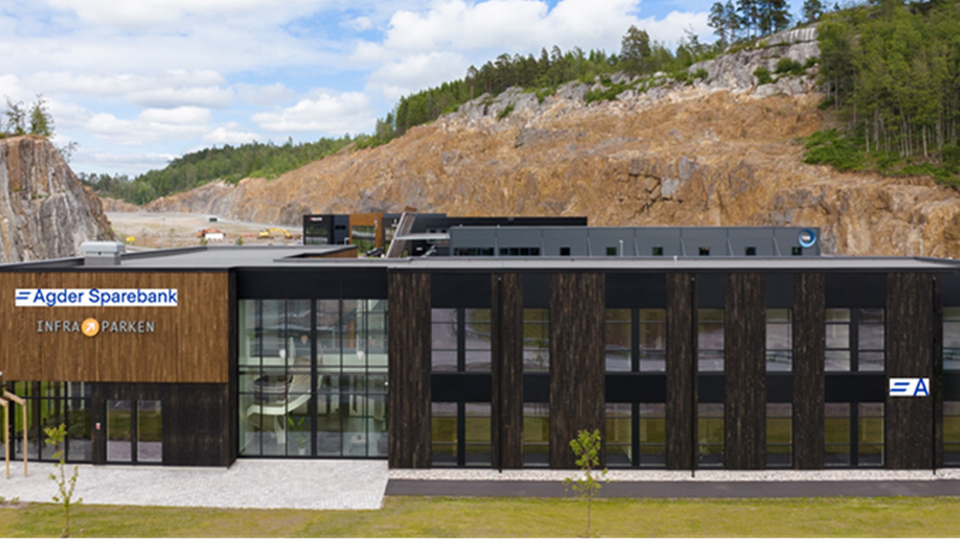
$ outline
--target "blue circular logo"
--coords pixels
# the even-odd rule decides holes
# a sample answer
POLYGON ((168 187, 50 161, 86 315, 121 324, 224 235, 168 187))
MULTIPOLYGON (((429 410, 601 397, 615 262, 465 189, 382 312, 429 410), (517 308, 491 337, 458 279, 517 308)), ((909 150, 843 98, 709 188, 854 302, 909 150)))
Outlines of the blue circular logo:
POLYGON ((798 239, 799 243, 802 248, 809 248, 813 247, 816 243, 817 239, 816 233, 811 229, 803 229, 800 233, 798 239))

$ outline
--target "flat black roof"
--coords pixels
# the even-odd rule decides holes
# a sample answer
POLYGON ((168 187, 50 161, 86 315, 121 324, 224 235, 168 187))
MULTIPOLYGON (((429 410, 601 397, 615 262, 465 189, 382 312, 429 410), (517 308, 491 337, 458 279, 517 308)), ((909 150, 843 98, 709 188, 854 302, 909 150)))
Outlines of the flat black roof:
POLYGON ((865 271, 950 272, 960 270, 960 260, 913 257, 860 257, 838 256, 804 257, 731 257, 727 256, 683 257, 498 257, 440 257, 389 259, 326 258, 351 246, 320 245, 316 246, 199 246, 187 248, 159 250, 123 254, 119 266, 86 266, 82 257, 0 265, 0 271, 151 271, 254 269, 337 268, 381 268, 402 271, 494 272, 499 271, 649 271, 660 272, 683 271, 865 271))

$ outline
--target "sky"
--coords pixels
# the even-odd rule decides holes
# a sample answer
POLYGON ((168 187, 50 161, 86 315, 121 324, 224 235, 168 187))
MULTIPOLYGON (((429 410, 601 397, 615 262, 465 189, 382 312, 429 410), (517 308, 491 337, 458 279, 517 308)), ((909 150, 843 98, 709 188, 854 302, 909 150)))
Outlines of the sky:
POLYGON ((70 163, 75 172, 135 175, 164 166, 173 158, 202 148, 255 141, 283 143, 290 138, 297 142, 373 131, 377 119, 385 116, 402 96, 464 76, 470 64, 478 66, 502 53, 537 54, 543 48, 619 51, 621 37, 632 24, 647 31, 652 38, 674 47, 687 29, 709 42, 714 39, 707 21, 711 0, 403 0, 391 1, 345 0, 0 0, 0 96, 29 105, 42 93, 55 122, 55 145, 77 144, 70 163))

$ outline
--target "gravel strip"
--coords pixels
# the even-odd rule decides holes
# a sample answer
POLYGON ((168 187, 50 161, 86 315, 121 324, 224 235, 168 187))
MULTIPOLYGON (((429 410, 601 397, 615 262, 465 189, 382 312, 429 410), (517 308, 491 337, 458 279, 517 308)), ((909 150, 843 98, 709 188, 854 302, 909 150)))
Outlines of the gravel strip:
MULTIPOLYGON (((931 470, 845 470, 800 471, 786 470, 745 471, 699 470, 694 475, 687 471, 614 470, 608 472, 606 479, 621 482, 645 482, 660 481, 689 482, 754 482, 758 481, 781 482, 812 481, 919 481, 960 480, 960 469, 938 469, 934 475, 931 470)), ((501 473, 496 470, 484 469, 394 469, 389 472, 389 480, 445 480, 468 481, 532 481, 557 482, 574 475, 579 471, 569 470, 506 470, 501 473)))

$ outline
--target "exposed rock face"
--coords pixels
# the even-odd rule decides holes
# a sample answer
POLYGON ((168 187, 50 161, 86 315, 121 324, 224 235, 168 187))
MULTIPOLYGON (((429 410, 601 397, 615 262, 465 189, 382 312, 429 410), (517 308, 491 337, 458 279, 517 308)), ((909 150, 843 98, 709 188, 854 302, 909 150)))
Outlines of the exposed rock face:
POLYGON ((24 136, 0 139, 0 262, 6 263, 73 256, 79 254, 79 246, 83 241, 113 239, 109 222, 103 212, 99 199, 88 189, 83 186, 51 143, 44 138, 24 136))
POLYGON ((400 211, 405 206, 454 215, 587 215, 592 225, 623 226, 666 225, 821 226, 824 253, 960 257, 960 195, 925 178, 891 179, 872 174, 846 173, 802 163, 803 148, 796 140, 822 127, 821 96, 813 92, 816 66, 801 76, 779 78, 775 83, 758 86, 753 71, 762 65, 773 73, 778 57, 789 57, 802 63, 819 54, 812 29, 784 33, 767 40, 766 48, 747 50, 690 67, 690 74, 703 70, 708 74, 690 85, 666 82, 645 91, 627 90, 615 100, 584 104, 589 85, 571 82, 540 103, 535 94, 511 90, 494 99, 483 96, 428 126, 416 128, 385 146, 322 159, 272 181, 246 178, 235 187, 219 183, 150 203, 149 210, 213 213, 242 220, 299 226, 301 213, 400 211), (514 109, 502 119, 497 118, 511 103, 514 109))

